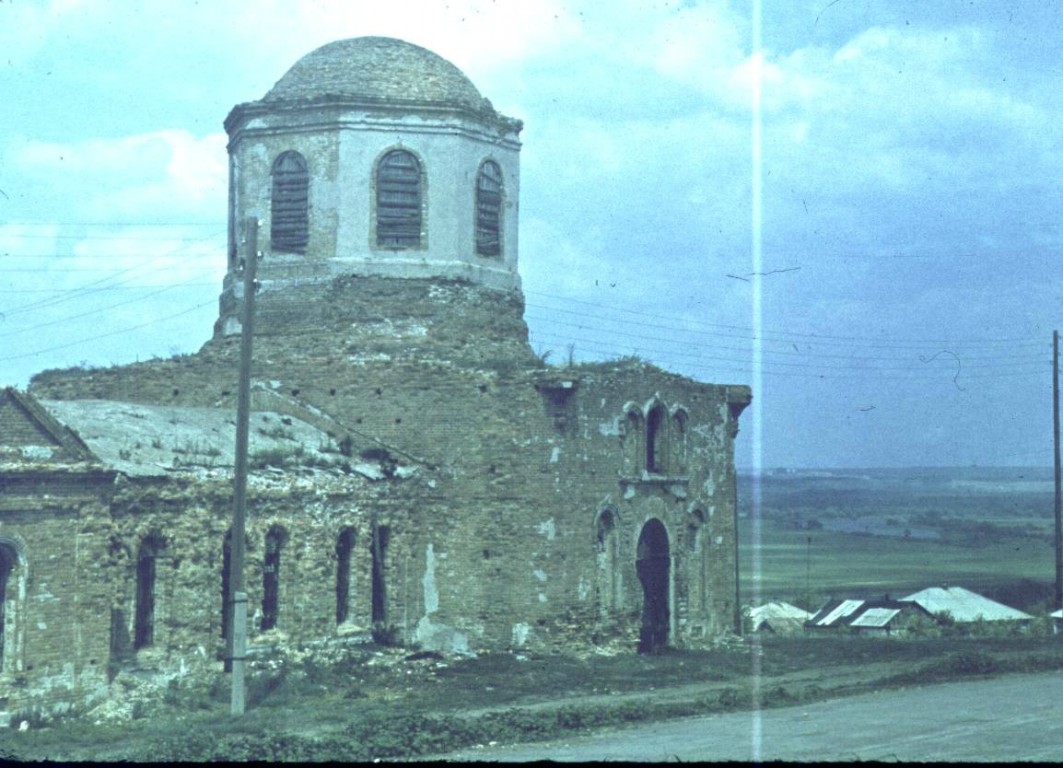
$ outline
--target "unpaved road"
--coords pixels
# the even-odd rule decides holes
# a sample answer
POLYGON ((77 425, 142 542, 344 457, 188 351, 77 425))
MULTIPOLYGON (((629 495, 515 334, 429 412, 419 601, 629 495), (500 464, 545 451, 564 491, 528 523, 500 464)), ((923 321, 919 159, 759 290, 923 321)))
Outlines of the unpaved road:
POLYGON ((1063 761, 1063 673, 1056 672, 934 685, 846 697, 808 705, 689 718, 546 743, 469 749, 445 757, 449 760, 480 761, 588 761, 617 760, 647 762, 676 761, 853 761, 857 760, 908 761, 1063 761))

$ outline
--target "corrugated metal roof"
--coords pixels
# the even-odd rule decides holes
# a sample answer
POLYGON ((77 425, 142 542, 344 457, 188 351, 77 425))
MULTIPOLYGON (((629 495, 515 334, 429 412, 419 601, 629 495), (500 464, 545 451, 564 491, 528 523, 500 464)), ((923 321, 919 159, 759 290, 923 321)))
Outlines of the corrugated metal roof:
POLYGON ((824 616, 814 623, 818 626, 827 626, 851 614, 857 610, 866 602, 862 600, 849 599, 845 600, 824 616))
POLYGON ((947 611, 956 622, 973 622, 980 618, 986 621, 1011 620, 1025 620, 1033 618, 1028 614, 997 602, 961 587, 932 587, 902 598, 903 601, 914 602, 930 613, 934 614, 947 611))
POLYGON ((870 608, 863 612, 864 613, 851 622, 850 626, 855 627, 863 627, 874 628, 887 626, 890 621, 901 612, 900 609, 880 608, 870 608))

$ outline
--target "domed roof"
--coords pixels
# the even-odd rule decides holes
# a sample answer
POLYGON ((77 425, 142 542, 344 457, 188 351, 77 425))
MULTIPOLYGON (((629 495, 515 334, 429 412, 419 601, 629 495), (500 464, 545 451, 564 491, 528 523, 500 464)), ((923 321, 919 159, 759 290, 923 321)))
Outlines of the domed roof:
POLYGON ((329 43, 307 54, 294 64, 266 95, 262 101, 271 102, 337 97, 358 99, 411 101, 469 108, 479 112, 485 107, 485 101, 472 83, 456 66, 429 50, 397 39, 382 37, 357 37, 329 43))

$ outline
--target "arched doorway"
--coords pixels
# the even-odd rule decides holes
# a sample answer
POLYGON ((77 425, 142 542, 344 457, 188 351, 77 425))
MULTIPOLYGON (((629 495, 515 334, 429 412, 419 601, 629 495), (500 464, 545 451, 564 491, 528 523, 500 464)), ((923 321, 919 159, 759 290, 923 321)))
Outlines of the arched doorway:
POLYGON ((652 653, 667 645, 669 628, 669 606, 670 556, 667 532, 663 524, 657 519, 651 519, 643 527, 638 540, 636 568, 638 577, 643 587, 643 598, 642 622, 638 653, 652 653))

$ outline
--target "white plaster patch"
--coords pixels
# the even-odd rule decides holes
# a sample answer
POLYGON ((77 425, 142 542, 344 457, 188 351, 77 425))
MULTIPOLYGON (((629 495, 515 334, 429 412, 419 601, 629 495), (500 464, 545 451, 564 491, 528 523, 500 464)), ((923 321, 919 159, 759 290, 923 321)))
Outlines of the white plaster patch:
POLYGON ((469 653, 468 636, 452 627, 432 623, 428 616, 423 616, 418 622, 414 630, 414 639, 423 649, 463 654, 469 653))
POLYGON ((585 577, 581 576, 578 583, 577 590, 577 596, 580 601, 586 601, 590 593, 590 585, 588 581, 585 577))
POLYGON ((521 622, 513 625, 511 633, 512 643, 515 647, 520 647, 524 646, 528 639, 531 629, 528 624, 521 622))
POLYGON ((52 448, 48 446, 37 446, 32 445, 20 447, 20 451, 23 457, 27 459, 45 460, 51 458, 54 452, 52 448))
POLYGON ((422 579, 425 615, 426 617, 438 610, 439 602, 438 590, 436 582, 435 571, 435 567, 436 561, 433 544, 429 543, 426 548, 425 561, 425 572, 422 579))
POLYGON ((611 422, 599 422, 598 429, 599 434, 605 437, 618 437, 621 435, 620 418, 616 416, 611 422))
POLYGON ((624 500, 633 498, 636 494, 634 484, 626 484, 623 496, 624 500))
POLYGON ((37 626, 38 630, 46 630, 48 625, 44 622, 38 622, 37 626))
POLYGON ((553 517, 547 521, 540 523, 537 528, 538 532, 543 535, 549 540, 553 540, 556 535, 556 528, 553 517))
POLYGON ((556 445, 551 452, 550 459, 550 463, 557 463, 559 460, 560 452, 560 448, 556 445))
POLYGON ((533 575, 542 582, 544 582, 547 580, 547 576, 545 572, 541 569, 537 569, 533 571, 533 575))
POLYGON ((710 476, 706 478, 703 486, 706 494, 710 496, 714 495, 716 486, 713 478, 710 476))
POLYGON ((385 474, 378 464, 360 463, 352 466, 352 471, 361 475, 371 480, 380 480, 385 478, 385 474))
POLYGON ((719 535, 715 537, 715 544, 720 546, 723 542, 723 535, 719 535))
POLYGON ((547 602, 547 598, 545 594, 546 593, 540 592, 538 595, 538 599, 540 603, 544 603, 547 602))

